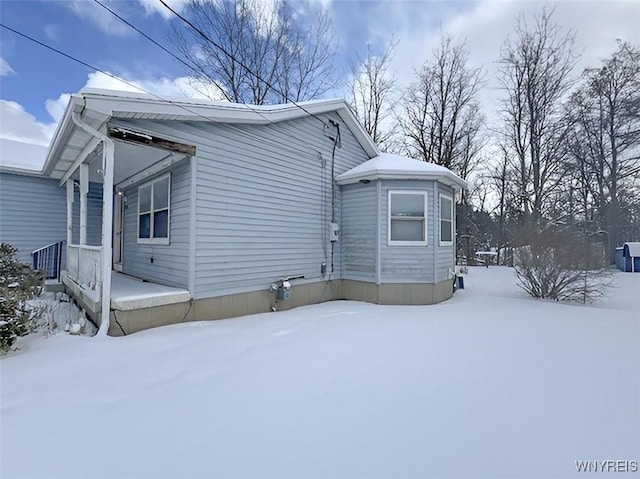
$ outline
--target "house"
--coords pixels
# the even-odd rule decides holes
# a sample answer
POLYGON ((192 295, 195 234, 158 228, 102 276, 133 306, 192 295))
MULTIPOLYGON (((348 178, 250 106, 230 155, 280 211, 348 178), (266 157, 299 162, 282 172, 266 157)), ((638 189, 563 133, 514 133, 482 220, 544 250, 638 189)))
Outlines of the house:
POLYGON ((627 242, 621 247, 616 248, 616 265, 619 270, 626 272, 640 272, 640 242, 627 242))
POLYGON ((65 217, 66 211, 64 191, 60 189, 57 181, 42 176, 39 171, 46 159, 47 147, 1 138, 0 139, 0 241, 9 243, 18 250, 18 260, 48 271, 47 279, 58 279, 59 266, 64 260, 64 248, 60 242, 65 238, 65 217), (25 224, 25 218, 29 218, 29 224, 25 224), (32 194, 34 190, 38 191, 37 195, 32 194), (45 251, 47 254, 38 254, 45 251))
MULTIPOLYGON (((381 154, 343 100, 324 100, 272 106, 252 106, 187 99, 161 99, 148 95, 100 90, 87 90, 72 96, 50 146, 39 180, 55 180, 64 193, 66 236, 66 265, 61 280, 104 333, 118 335, 179 321, 223 318, 339 299, 361 300, 382 304, 433 304, 452 296, 455 243, 455 195, 466 183, 446 168, 402 157, 381 154)), ((34 196, 40 195, 37 186, 31 187, 34 196)))

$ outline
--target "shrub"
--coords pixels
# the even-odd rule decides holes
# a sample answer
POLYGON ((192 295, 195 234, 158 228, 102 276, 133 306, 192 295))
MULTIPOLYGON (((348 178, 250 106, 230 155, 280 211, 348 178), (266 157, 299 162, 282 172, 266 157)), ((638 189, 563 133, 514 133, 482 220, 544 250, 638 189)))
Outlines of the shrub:
POLYGON ((514 267, 521 287, 535 298, 571 301, 592 302, 604 295, 611 282, 611 272, 605 268, 604 253, 601 245, 592 243, 590 237, 575 229, 565 227, 561 229, 551 226, 542 229, 531 227, 521 233, 521 243, 526 241, 526 245, 515 249, 514 256, 514 267))
POLYGON ((39 308, 34 308, 28 304, 28 300, 38 297, 42 292, 44 281, 43 273, 32 269, 29 265, 19 262, 17 258, 17 249, 6 243, 1 243, 0 248, 0 354, 6 353, 20 336, 24 336, 34 330, 41 312, 39 308))

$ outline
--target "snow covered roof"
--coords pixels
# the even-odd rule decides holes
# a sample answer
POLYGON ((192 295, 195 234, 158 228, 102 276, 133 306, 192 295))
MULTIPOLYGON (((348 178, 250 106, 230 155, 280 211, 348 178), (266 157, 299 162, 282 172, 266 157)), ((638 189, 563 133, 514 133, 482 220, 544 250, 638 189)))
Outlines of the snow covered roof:
POLYGON ((389 179, 425 179, 436 180, 449 185, 455 189, 467 188, 466 182, 450 170, 442 166, 403 156, 383 153, 343 173, 336 178, 338 184, 349 184, 358 182, 362 180, 389 179))
POLYGON ((628 247, 629 255, 631 257, 640 257, 640 242, 628 242, 623 245, 628 247))
POLYGON ((370 157, 378 155, 379 151, 374 143, 343 99, 335 99, 299 102, 295 104, 271 105, 258 106, 216 101, 186 98, 161 98, 147 94, 97 89, 85 89, 79 93, 72 95, 63 117, 54 135, 43 170, 44 175, 61 178, 83 149, 92 140, 92 136, 76 127, 72 119, 73 112, 81 116, 84 123, 99 131, 111 118, 124 119, 141 119, 167 121, 219 122, 225 123, 266 124, 306 117, 331 112, 337 113, 370 157))
POLYGON ((8 139, 0 138, 0 170, 7 172, 22 174, 37 174, 41 169, 45 161, 47 153, 47 147, 45 146, 8 139))

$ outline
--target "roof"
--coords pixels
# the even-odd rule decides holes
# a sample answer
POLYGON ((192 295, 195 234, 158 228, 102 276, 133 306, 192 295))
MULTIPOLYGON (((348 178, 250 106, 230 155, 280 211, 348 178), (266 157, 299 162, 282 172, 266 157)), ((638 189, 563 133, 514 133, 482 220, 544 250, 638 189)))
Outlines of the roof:
POLYGON ((640 257, 640 242, 628 242, 623 245, 624 246, 628 247, 629 255, 631 257, 640 257))
POLYGON ((98 131, 111 119, 143 119, 161 121, 203 121, 227 123, 264 124, 290 120, 331 112, 337 113, 370 157, 378 155, 379 151, 371 138, 359 122, 344 99, 335 99, 300 102, 296 104, 270 105, 257 106, 217 101, 183 98, 160 98, 147 94, 98 89, 86 89, 78 93, 72 95, 52 140, 42 172, 46 175, 60 179, 92 139, 89 134, 75 126, 72 117, 73 112, 81 116, 82 121, 98 131))
POLYGON ((442 166, 403 156, 383 153, 343 173, 336 178, 338 184, 350 184, 364 180, 387 179, 423 179, 436 180, 449 185, 455 189, 467 188, 466 182, 450 170, 442 166))
POLYGON ((47 147, 31 143, 27 143, 15 140, 0 138, 0 171, 13 173, 30 175, 37 174, 41 169, 47 154, 47 147))

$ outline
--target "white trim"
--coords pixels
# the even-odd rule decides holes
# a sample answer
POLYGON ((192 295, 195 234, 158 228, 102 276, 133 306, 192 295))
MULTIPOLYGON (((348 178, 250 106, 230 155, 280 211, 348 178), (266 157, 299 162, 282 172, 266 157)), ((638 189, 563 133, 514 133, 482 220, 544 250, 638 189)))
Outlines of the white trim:
POLYGON ((61 187, 74 173, 77 169, 84 161, 91 152, 99 145, 100 141, 97 137, 92 137, 82 151, 67 170, 62 177, 59 183, 61 187))
POLYGON ((88 205, 87 196, 89 189, 89 166, 85 163, 79 164, 80 190, 80 229, 79 244, 84 246, 87 242, 87 227, 88 205))
POLYGON ((105 135, 83 122, 78 113, 72 112, 71 117, 74 124, 84 131, 103 142, 103 160, 102 164, 103 176, 102 246, 102 277, 101 300, 101 322, 97 335, 107 336, 110 324, 111 267, 112 263, 112 236, 113 222, 114 160, 115 150, 113 142, 105 135))
POLYGON ((438 275, 438 253, 436 245, 437 244, 436 231, 436 223, 438 216, 439 205, 437 199, 439 192, 439 183, 436 181, 433 182, 432 210, 430 213, 432 216, 434 222, 432 232, 433 237, 432 242, 434 246, 431 248, 432 258, 432 279, 434 284, 437 283, 438 275))
POLYGON ((454 203, 453 198, 451 195, 440 193, 438 197, 438 225, 439 237, 438 235, 439 246, 452 246, 454 242, 455 223, 454 212, 454 203), (449 200, 451 204, 451 220, 442 220, 442 198, 445 198, 449 200), (451 221, 451 241, 442 241, 442 221, 451 221))
POLYGON ((410 190, 388 190, 387 213, 387 244, 390 246, 424 246, 428 245, 428 191, 424 190, 410 190), (391 225, 392 219, 398 220, 415 221, 419 220, 421 217, 398 217, 392 218, 391 213, 391 195, 422 195, 424 200, 422 221, 424 225, 424 240, 420 241, 400 241, 391 239, 391 225))
POLYGON ((67 236, 66 234, 67 241, 67 245, 70 245, 72 242, 73 220, 73 216, 74 190, 74 185, 73 180, 67 178, 66 183, 66 189, 67 197, 66 195, 67 209, 67 236))
POLYGON ((343 99, 305 101, 292 104, 257 106, 186 98, 164 99, 160 100, 150 95, 135 93, 93 89, 85 89, 80 93, 72 94, 63 117, 59 123, 48 151, 46 160, 40 173, 52 177, 53 173, 65 175, 67 167, 63 173, 57 166, 63 151, 69 146, 65 143, 72 134, 74 129, 73 122, 69 120, 75 112, 82 112, 86 122, 89 118, 95 126, 104 124, 112 118, 156 119, 160 116, 165 120, 188 121, 211 121, 225 123, 266 124, 297 119, 327 113, 336 112, 371 159, 381 153, 371 138, 343 99))
MULTIPOLYGON (((171 173, 167 173, 145 183, 141 184, 137 187, 137 244, 143 244, 166 245, 170 244, 171 190, 171 173), (153 237, 155 232, 154 223, 154 212, 164 210, 164 208, 157 210, 154 209, 153 199, 154 197, 154 185, 159 182, 164 180, 168 178, 168 185, 167 198, 168 202, 167 207, 167 238, 157 238, 153 237), (150 199, 151 203, 149 212, 150 218, 150 238, 140 238, 140 190, 148 186, 151 186, 150 199)), ((146 214, 147 212, 142 213, 146 214)))
POLYGON ((102 246, 83 245, 79 244, 70 244, 67 246, 84 249, 85 250, 100 251, 102 250, 102 246))
POLYGON ((344 172, 337 176, 336 181, 339 185, 353 184, 361 181, 382 179, 389 180, 428 180, 439 181, 457 190, 467 187, 467 183, 450 170, 439 165, 417 160, 404 156, 383 153, 344 172))
POLYGON ((99 334, 104 335, 108 333, 110 318, 111 282, 112 278, 111 271, 112 264, 113 232, 113 214, 114 180, 114 162, 115 150, 114 143, 103 134, 103 193, 102 236, 102 276, 101 321, 99 334))
POLYGON ((172 167, 187 158, 188 158, 188 155, 175 153, 171 153, 160 160, 152 165, 123 180, 116 185, 116 190, 124 190, 135 186, 140 183, 157 174, 172 167))
POLYGON ((113 245, 113 257, 112 259, 115 270, 115 264, 122 264, 123 229, 124 209, 123 192, 118 190, 118 193, 114 193, 114 217, 113 222, 114 222, 112 243, 113 245))
POLYGON ((190 184, 191 182, 190 195, 189 230, 189 257, 188 280, 188 289, 192 295, 195 293, 196 277, 196 234, 197 192, 197 182, 198 160, 197 156, 192 156, 190 161, 191 171, 190 184))
POLYGON ((376 270, 375 274, 376 280, 376 284, 381 284, 381 236, 382 221, 381 217, 382 201, 382 186, 381 181, 376 181, 377 195, 377 214, 376 237, 376 270))

